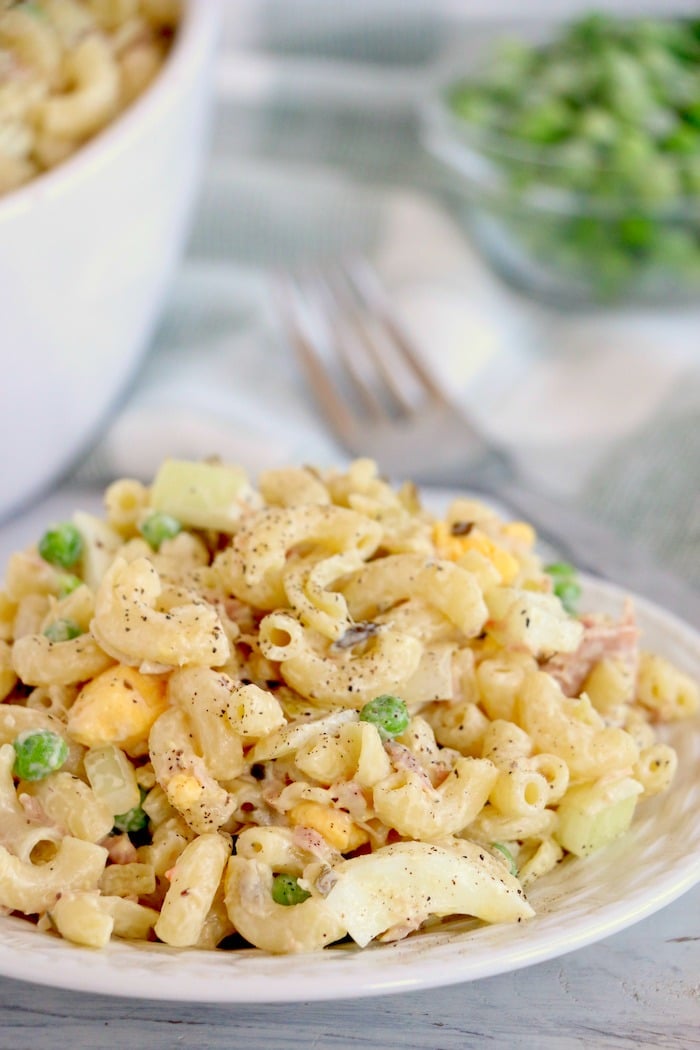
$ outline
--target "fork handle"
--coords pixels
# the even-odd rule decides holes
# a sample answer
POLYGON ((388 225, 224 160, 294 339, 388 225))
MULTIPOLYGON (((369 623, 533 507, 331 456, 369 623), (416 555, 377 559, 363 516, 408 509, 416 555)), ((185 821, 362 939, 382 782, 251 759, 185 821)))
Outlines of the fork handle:
POLYGON ((639 543, 616 533, 575 509, 507 482, 489 491, 488 495, 501 500, 532 523, 541 538, 580 569, 618 584, 654 601, 694 626, 700 629, 700 593, 657 564, 651 551, 639 543))

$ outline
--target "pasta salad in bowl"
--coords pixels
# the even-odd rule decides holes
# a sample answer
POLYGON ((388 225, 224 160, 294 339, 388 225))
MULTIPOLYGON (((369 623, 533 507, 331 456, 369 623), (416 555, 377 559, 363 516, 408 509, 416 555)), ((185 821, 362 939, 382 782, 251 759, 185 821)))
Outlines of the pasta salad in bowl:
POLYGON ((112 939, 195 950, 218 949, 225 960, 253 948, 269 956, 411 940, 460 916, 488 925, 533 923, 532 887, 562 865, 584 865, 623 839, 650 797, 667 793, 676 772, 678 753, 658 732, 664 723, 692 717, 700 706, 697 682, 673 661, 644 647, 631 601, 618 613, 579 611, 580 583, 572 565, 543 563, 528 523, 506 520, 477 499, 456 496, 441 515, 426 510, 414 485, 390 486, 368 459, 341 469, 288 468, 263 472, 255 488, 241 468, 220 463, 168 460, 149 487, 125 478, 108 487, 102 516, 78 510, 71 519, 49 525, 34 546, 10 556, 0 597, 0 908, 36 924, 35 936, 103 949, 112 939))
POLYGON ((0 0, 0 283, 3 289, 3 340, 8 368, 0 393, 0 440, 14 451, 4 461, 0 519, 26 504, 82 455, 139 367, 160 315, 188 231, 206 148, 217 19, 217 0, 0 0), (26 427, 26 405, 32 404, 32 426, 26 427))

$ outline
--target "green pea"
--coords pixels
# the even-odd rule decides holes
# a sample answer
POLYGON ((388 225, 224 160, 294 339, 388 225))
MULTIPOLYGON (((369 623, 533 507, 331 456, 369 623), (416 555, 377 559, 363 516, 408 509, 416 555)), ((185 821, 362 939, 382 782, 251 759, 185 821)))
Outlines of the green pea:
POLYGON ((582 591, 580 586, 575 580, 563 580, 555 584, 554 589, 554 593, 560 600, 563 606, 568 613, 573 615, 576 611, 578 602, 581 596, 582 591))
POLYGON ((559 599, 567 612, 572 615, 576 613, 576 608, 582 592, 581 586, 576 579, 576 568, 567 562, 556 562, 545 566, 545 570, 553 579, 553 592, 559 599))
POLYGON ((176 519, 168 514, 156 512, 150 515, 140 526, 141 533, 153 550, 157 551, 165 540, 175 537, 182 529, 181 523, 176 519))
POLYGON ((681 175, 683 182, 684 192, 691 194, 700 194, 700 148, 697 154, 691 157, 684 158, 684 162, 681 171, 681 175))
POLYGON ((566 562, 556 562, 547 564, 544 568, 547 573, 555 579, 568 578, 575 576, 577 571, 575 567, 571 564, 566 562))
POLYGON ((697 197, 700 192, 700 37, 697 19, 620 19, 596 16, 583 18, 558 32, 546 44, 522 44, 483 63, 480 74, 462 78, 446 98, 456 119, 499 133, 479 144, 496 172, 494 194, 481 202, 503 226, 503 236, 511 238, 516 249, 576 293, 609 302, 629 292, 651 300, 675 287, 685 296, 700 287, 700 230, 691 209, 683 219, 686 242, 672 236, 678 223, 675 202, 697 197), (564 191, 570 208, 548 212, 548 205, 530 212, 527 193, 534 188, 545 202, 551 189, 564 191))
POLYGON ((679 124, 668 136, 663 143, 664 148, 668 151, 675 153, 687 155, 696 155, 700 150, 700 135, 697 130, 686 124, 679 124))
POLYGON ((657 224, 647 216, 631 214, 620 220, 618 228, 620 239, 628 248, 638 250, 647 249, 653 244, 657 233, 657 224))
POLYGON ((56 525, 46 531, 41 538, 38 545, 39 554, 46 561, 65 569, 70 569, 80 560, 84 546, 82 537, 76 526, 70 522, 65 522, 56 525))
POLYGON ((600 107, 593 106, 584 109, 580 116, 577 130, 579 136, 598 146, 602 145, 609 146, 616 139, 620 129, 619 124, 613 115, 600 107))
POLYGON ((684 116, 687 121, 696 127, 700 127, 700 100, 697 100, 690 102, 684 111, 684 116))
POLYGON ((83 629, 74 621, 68 618, 63 618, 54 621, 47 626, 42 634, 52 642, 61 642, 73 639, 83 634, 83 629))
POLYGON ((519 137, 534 143, 548 144, 560 141, 564 137, 565 133, 571 122, 571 115, 567 106, 555 99, 551 99, 525 111, 514 129, 519 137))
POLYGON ((277 904, 284 906, 291 906, 301 903, 312 895, 300 886, 297 878, 288 874, 276 874, 273 879, 271 892, 272 898, 277 904))
POLYGON ((359 719, 374 724, 383 740, 387 740, 399 735, 407 728, 410 718, 406 704, 403 700, 390 694, 383 694, 366 703, 359 713, 359 719))
POLYGON ((114 827, 119 831, 128 833, 141 831, 148 826, 149 818, 147 813, 143 810, 142 804, 148 793, 142 788, 140 788, 141 800, 139 804, 125 813, 114 816, 114 827))
POLYGON ((19 735, 13 743, 15 753, 14 774, 20 779, 30 781, 40 780, 62 767, 68 757, 69 751, 68 746, 63 738, 50 730, 31 730, 19 735))

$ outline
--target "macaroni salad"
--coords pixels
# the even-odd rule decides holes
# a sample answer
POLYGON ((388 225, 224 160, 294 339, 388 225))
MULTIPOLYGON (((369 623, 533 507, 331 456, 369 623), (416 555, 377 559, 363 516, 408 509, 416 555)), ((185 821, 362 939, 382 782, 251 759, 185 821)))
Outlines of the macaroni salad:
POLYGON ((164 62, 179 20, 181 0, 0 0, 0 194, 7 192, 60 163, 110 122, 146 89, 164 62))
POLYGON ((108 487, 102 518, 78 510, 71 520, 51 525, 34 546, 10 557, 0 602, 0 907, 82 946, 102 947, 113 937, 159 941, 178 948, 256 947, 272 953, 311 952, 349 937, 358 945, 396 940, 449 916, 470 916, 485 922, 519 922, 533 915, 526 888, 567 857, 583 857, 625 833, 641 800, 670 787, 677 754, 654 735, 657 722, 689 717, 698 710, 698 685, 667 660, 642 648, 630 603, 618 618, 576 612, 581 592, 573 566, 541 564, 529 524, 504 520, 476 499, 456 498, 440 518, 423 509, 415 485, 389 486, 371 460, 356 460, 347 470, 292 468, 265 471, 254 489, 242 469, 221 463, 168 460, 149 487, 125 478, 108 487))

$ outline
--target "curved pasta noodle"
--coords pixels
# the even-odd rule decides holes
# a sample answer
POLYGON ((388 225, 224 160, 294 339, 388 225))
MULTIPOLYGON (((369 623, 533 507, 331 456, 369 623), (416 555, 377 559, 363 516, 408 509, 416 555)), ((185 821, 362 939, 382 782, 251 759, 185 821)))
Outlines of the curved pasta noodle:
POLYGON ((42 634, 31 634, 16 640, 13 649, 13 666, 18 676, 25 684, 37 686, 70 685, 93 678, 111 666, 115 661, 92 635, 86 634, 64 641, 54 642, 42 634))
POLYGON ((281 670, 285 681, 300 694, 317 703, 359 708, 379 694, 398 691, 411 677, 418 667, 423 649, 421 642, 409 636, 385 628, 370 639, 365 652, 358 655, 347 649, 331 655, 326 644, 325 653, 319 643, 307 638, 306 647, 281 663, 281 670))
POLYGON ((27 709, 36 709, 53 715, 65 723, 68 710, 74 701, 78 691, 78 686, 68 686, 53 685, 45 687, 38 687, 32 690, 27 698, 26 705, 27 709))
POLYGON ((12 691, 17 681, 17 676, 12 663, 12 648, 7 642, 0 640, 0 702, 6 698, 12 691))
POLYGON ((454 749, 467 756, 481 757, 484 737, 489 724, 488 718, 476 703, 469 701, 452 703, 436 703, 426 710, 425 715, 434 730, 436 739, 440 745, 454 749))
POLYGON ((461 757, 437 790, 412 770, 400 770, 373 786, 373 804, 378 817, 388 826, 408 837, 429 840, 460 832, 473 821, 485 804, 498 776, 496 767, 486 760, 461 757))
POLYGON ((182 947, 196 944, 201 934, 231 850, 231 837, 217 833, 204 833, 186 846, 176 862, 159 916, 155 924, 155 932, 162 941, 173 946, 182 947))
POLYGON ((515 723, 501 719, 494 719, 490 723, 488 728, 484 735, 482 757, 490 759, 499 768, 508 769, 511 764, 529 756, 532 748, 532 744, 529 735, 515 723))
POLYGON ((351 624, 345 599, 341 594, 328 589, 330 585, 362 563, 362 557, 356 549, 321 559, 312 557, 292 561, 284 573, 284 587, 288 601, 303 624, 332 640, 339 640, 351 624))
POLYGON ((287 604, 284 578, 289 553, 301 544, 329 556, 354 552, 360 562, 375 553, 381 539, 381 528, 363 515, 342 507, 315 505, 287 508, 273 507, 265 509, 250 517, 234 537, 233 547, 219 556, 217 565, 226 584, 237 598, 268 610, 287 604))
POLYGON ((532 855, 519 868, 519 880, 525 888, 538 878, 542 877, 555 867, 558 862, 563 858, 563 848, 553 839, 547 838, 538 843, 532 855))
POLYGON ((490 807, 484 809, 464 832, 470 838, 487 843, 532 840, 537 841, 547 839, 553 835, 558 825, 558 813, 548 808, 535 808, 531 812, 521 815, 500 814, 490 807))
POLYGON ((660 654, 651 654, 643 651, 640 655, 637 689, 639 702, 655 716, 667 720, 683 718, 695 713, 700 709, 700 689, 692 679, 660 654))
POLYGON ((148 560, 140 558, 130 564, 116 557, 97 591, 94 617, 91 628, 100 645, 123 663, 138 665, 144 663, 161 665, 165 668, 187 664, 221 666, 229 658, 229 645, 219 618, 215 611, 200 600, 183 602, 164 609, 158 605, 168 597, 162 593, 161 582, 155 569, 148 560))
POLYGON ((188 843, 194 839, 196 834, 178 813, 165 820, 155 828, 151 841, 148 845, 140 846, 137 851, 137 855, 140 861, 149 865, 157 876, 162 878, 174 865, 177 859, 188 843))
POLYGON ((130 478, 122 478, 112 483, 105 491, 104 500, 108 524, 126 538, 136 536, 140 522, 147 512, 149 495, 148 490, 141 482, 130 478))
POLYGON ((37 799, 47 816, 57 825, 66 829, 67 833, 73 837, 92 842, 100 842, 112 829, 114 822, 114 815, 108 806, 97 797, 91 787, 78 777, 64 771, 58 771, 35 783, 25 785, 24 790, 37 799))
POLYGON ((363 787, 370 787, 391 774, 391 765, 376 727, 366 722, 354 722, 337 727, 334 731, 318 733, 297 749, 295 764, 305 775, 320 783, 329 785, 340 780, 353 780, 363 787))
POLYGON ((583 702, 567 699, 554 680, 547 673, 537 672, 526 676, 519 699, 520 723, 532 739, 535 749, 557 755, 565 761, 573 778, 589 779, 619 770, 625 770, 637 761, 638 748, 633 738, 623 729, 605 726, 595 711, 583 702))
POLYGON ((289 467, 281 469, 269 469, 261 472, 258 478, 258 487, 267 504, 286 507, 307 504, 327 505, 331 502, 328 490, 321 480, 308 469, 289 467))
POLYGON ((154 724, 149 739, 149 748, 156 776, 172 805, 181 813, 188 824, 196 831, 202 834, 220 828, 230 817, 235 806, 235 800, 213 777, 204 760, 194 749, 191 730, 184 711, 173 708, 160 716, 154 724))
POLYGON ((269 614, 262 619, 259 627, 258 642, 262 653, 268 659, 281 662, 303 652, 307 644, 303 627, 296 618, 288 612, 276 611, 269 614))
POLYGON ((119 71, 110 48, 100 36, 92 34, 77 44, 65 58, 65 73, 74 88, 67 94, 46 99, 38 109, 38 120, 44 131, 50 135, 70 139, 86 137, 105 125, 117 111, 119 97, 119 71))
POLYGON ((64 837, 60 842, 55 856, 48 862, 36 865, 22 860, 0 845, 0 905, 29 915, 42 913, 50 909, 62 893, 80 890, 96 889, 107 859, 107 850, 101 846, 70 837, 64 837))
POLYGON ((645 796, 658 794, 668 789, 676 772, 678 761, 677 754, 674 749, 665 744, 657 743, 641 751, 633 772, 634 778, 642 784, 645 796))
POLYGON ((510 768, 499 771, 498 777, 491 790, 488 801, 502 815, 515 818, 523 817, 544 809, 550 803, 550 794, 548 782, 540 773, 523 767, 520 763, 513 763, 510 768))
POLYGON ((77 944, 95 948, 105 947, 112 935, 124 938, 142 940, 147 939, 158 917, 158 911, 129 900, 88 890, 64 893, 54 904, 50 913, 51 921, 61 935, 77 944))
POLYGON ((424 645, 417 665, 411 675, 403 681, 400 687, 402 697, 407 704, 422 704, 436 700, 448 700, 453 698, 455 685, 453 669, 454 646, 450 644, 424 645))
POLYGON ((207 668, 187 668, 171 674, 168 686, 168 697, 171 703, 182 709, 186 714, 200 754, 208 756, 207 767, 210 774, 217 779, 234 779, 245 769, 242 739, 232 725, 228 716, 233 682, 226 675, 219 675, 207 668))
POLYGON ((56 569, 41 558, 35 550, 12 553, 8 561, 5 576, 6 597, 16 604, 22 599, 30 595, 43 594, 48 595, 57 593, 58 586, 56 569))
POLYGON ((328 906, 325 899, 317 894, 292 907, 277 904, 272 897, 273 872, 267 865, 253 859, 233 855, 228 862, 225 878, 225 900, 228 913, 233 924, 240 934, 253 945, 273 953, 298 953, 316 950, 341 939, 347 931, 343 923, 328 906))
POLYGON ((473 637, 481 631, 487 616, 487 609, 479 586, 472 574, 450 561, 431 559, 412 554, 397 554, 370 562, 349 577, 341 588, 354 619, 365 620, 408 598, 418 597, 439 609, 467 637, 473 637))
POLYGON ((526 767, 533 770, 542 776, 547 783, 548 797, 547 805, 552 805, 561 799, 567 790, 570 779, 569 768, 561 757, 543 752, 532 756, 523 763, 526 767))
POLYGON ((47 821, 43 823, 31 818, 21 804, 15 792, 12 773, 15 755, 14 749, 9 745, 1 745, 0 750, 0 842, 22 861, 28 863, 35 848, 45 845, 51 848, 62 840, 63 834, 61 830, 47 821))
POLYGON ((51 85, 58 77, 61 60, 61 52, 59 44, 49 25, 45 21, 33 14, 20 8, 5 10, 0 17, 0 44, 6 49, 14 51, 20 58, 23 63, 35 69, 51 85))
MULTIPOLYGON (((241 832, 236 838, 236 855, 241 858, 255 860, 276 873, 283 873, 299 876, 314 856, 300 846, 296 832, 292 828, 268 826, 269 827, 251 827, 241 832)), ((329 849, 328 858, 337 861, 338 854, 329 849)))

